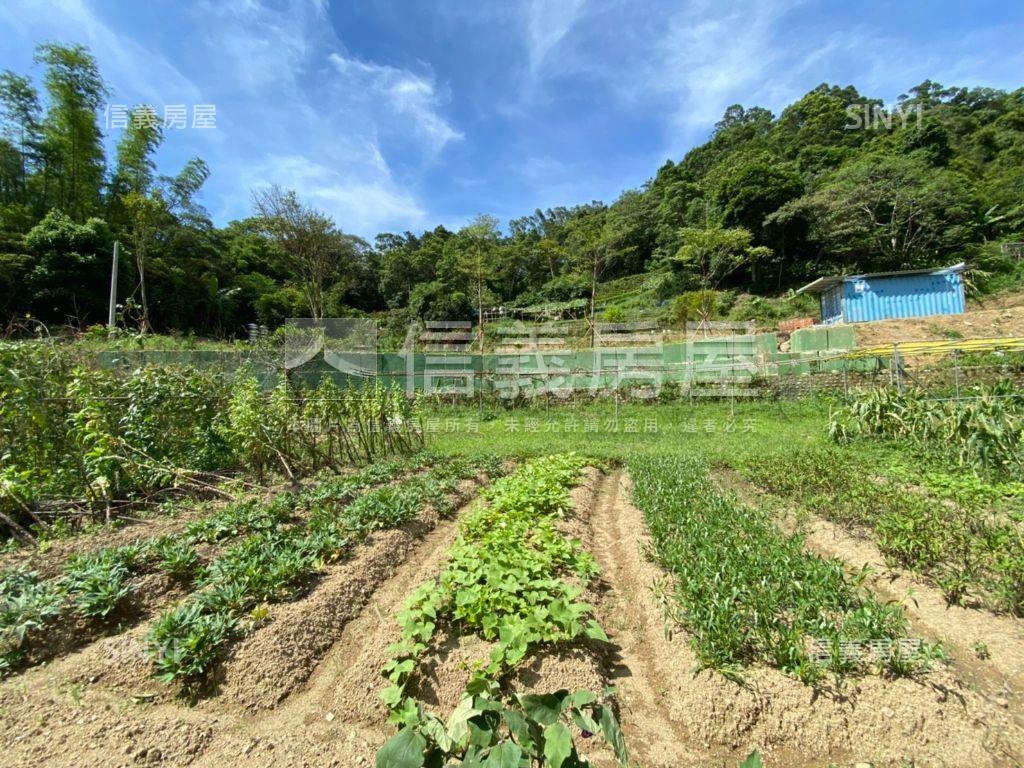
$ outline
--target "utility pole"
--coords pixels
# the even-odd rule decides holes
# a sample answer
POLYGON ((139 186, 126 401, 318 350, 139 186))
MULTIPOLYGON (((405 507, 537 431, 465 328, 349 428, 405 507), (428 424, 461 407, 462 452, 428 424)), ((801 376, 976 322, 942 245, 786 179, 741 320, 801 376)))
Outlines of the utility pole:
POLYGON ((108 316, 108 332, 114 329, 116 321, 116 303, 118 272, 118 265, 120 250, 120 246, 119 241, 115 241, 113 250, 108 316))

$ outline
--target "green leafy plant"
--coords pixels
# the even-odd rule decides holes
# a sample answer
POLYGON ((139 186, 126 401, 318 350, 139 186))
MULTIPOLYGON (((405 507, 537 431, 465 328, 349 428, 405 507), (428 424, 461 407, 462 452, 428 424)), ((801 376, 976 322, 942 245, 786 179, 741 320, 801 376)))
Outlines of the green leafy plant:
POLYGON ((193 577, 198 569, 200 562, 199 554, 192 543, 187 540, 171 536, 167 536, 154 541, 152 551, 160 567, 173 577, 181 579, 189 579, 193 577))
POLYGON ((1024 464, 1024 398, 1004 397, 1003 392, 980 387, 963 400, 935 400, 918 391, 898 392, 884 387, 857 394, 850 403, 834 411, 830 417, 830 435, 840 443, 859 437, 875 437, 907 441, 924 449, 949 456, 963 466, 972 466, 1019 478, 1024 464))
POLYGON ((200 679, 220 657, 236 623, 235 618, 227 614, 204 612, 202 603, 189 601, 166 613, 157 620, 149 635, 150 654, 154 659, 157 679, 167 683, 180 679, 187 681, 200 679))
POLYGON ((947 471, 911 472, 891 459, 871 460, 854 452, 853 448, 826 447, 748 460, 742 463, 741 471, 757 485, 823 517, 870 531, 887 560, 925 575, 941 589, 949 603, 960 603, 969 595, 983 598, 996 610, 1020 614, 1024 609, 1024 545, 1020 525, 1024 516, 1017 507, 1016 483, 993 483, 964 471, 954 480, 947 471))
POLYGON ((481 469, 473 461, 457 460, 430 469, 391 488, 373 488, 374 483, 393 477, 396 472, 419 468, 427 461, 423 456, 412 459, 390 460, 381 467, 368 467, 349 476, 327 480, 326 487, 315 486, 298 494, 284 493, 267 502, 248 501, 229 505, 216 514, 188 526, 184 540, 189 549, 164 541, 153 548, 159 558, 175 557, 189 563, 192 542, 231 538, 242 532, 250 533, 228 547, 198 574, 199 593, 159 618, 150 633, 149 644, 157 675, 164 682, 182 681, 187 687, 194 686, 209 673, 233 638, 244 633, 266 613, 265 605, 293 599, 314 581, 322 567, 344 555, 352 545, 374 530, 393 527, 415 518, 426 503, 439 503, 459 479, 475 475, 481 469), (296 511, 308 505, 316 506, 303 526, 296 511))
POLYGON ((450 551, 448 564, 437 581, 424 584, 415 591, 398 617, 403 630, 403 641, 391 647, 394 658, 381 670, 391 683, 380 696, 394 710, 406 705, 403 692, 440 620, 496 642, 489 660, 478 670, 478 674, 493 679, 522 661, 534 646, 585 636, 607 640, 601 628, 589 617, 593 608, 577 599, 583 590, 560 577, 571 574, 588 582, 597 572, 593 558, 576 543, 560 536, 553 521, 571 505, 567 488, 575 480, 584 462, 574 455, 561 455, 528 462, 510 475, 497 481, 481 495, 484 504, 469 514, 460 525, 461 535, 450 551))
POLYGON ((42 581, 36 572, 19 569, 4 573, 0 581, 0 675, 24 660, 26 641, 30 633, 43 629, 46 625, 61 616, 65 599, 54 581, 42 581))
MULTIPOLYGON (((841 564, 805 552, 800 537, 783 535, 765 510, 746 506, 733 496, 717 490, 698 458, 638 457, 630 461, 636 503, 644 513, 652 533, 659 562, 675 576, 674 597, 667 604, 672 617, 686 626, 700 663, 738 677, 744 665, 759 662, 772 664, 808 683, 817 683, 827 672, 841 677, 865 665, 837 652, 845 644, 877 640, 894 640, 903 636, 907 625, 899 606, 879 603, 856 581, 848 579, 841 564), (830 659, 811 657, 807 647, 812 639, 834 649, 830 659)), ((917 660, 919 667, 927 663, 926 655, 917 660)), ((883 661, 887 672, 899 671, 883 661)))
POLYGON ((113 612, 132 591, 130 580, 133 571, 139 565, 143 549, 139 544, 117 548, 105 549, 90 555, 75 554, 68 562, 62 580, 63 587, 69 592, 75 605, 86 616, 102 618, 113 612))
POLYGON ((377 753, 378 768, 433 765, 585 766, 573 737, 574 728, 584 740, 600 733, 612 747, 621 765, 627 765, 626 749, 613 713, 591 693, 561 691, 550 695, 501 697, 499 679, 541 645, 585 637, 606 642, 606 634, 591 617, 592 607, 580 601, 581 588, 563 579, 569 575, 586 582, 596 575, 596 564, 580 545, 561 536, 553 522, 571 506, 568 491, 585 462, 572 454, 546 457, 527 463, 483 493, 483 504, 461 521, 459 538, 450 551, 448 563, 438 580, 419 586, 398 616, 403 640, 388 649, 395 656, 381 669, 390 684, 380 693, 400 731, 377 753), (462 701, 446 723, 404 692, 440 624, 461 633, 473 632, 495 642, 489 659, 476 662, 462 701))
POLYGON ((560 690, 552 694, 534 695, 515 694, 502 698, 498 684, 492 681, 476 680, 468 686, 462 700, 446 722, 426 711, 420 703, 410 709, 398 732, 377 752, 376 768, 415 768, 438 765, 489 766, 536 766, 546 768, 583 768, 591 764, 579 755, 578 743, 599 735, 611 748, 619 765, 627 766, 627 749, 614 713, 591 692, 560 690))

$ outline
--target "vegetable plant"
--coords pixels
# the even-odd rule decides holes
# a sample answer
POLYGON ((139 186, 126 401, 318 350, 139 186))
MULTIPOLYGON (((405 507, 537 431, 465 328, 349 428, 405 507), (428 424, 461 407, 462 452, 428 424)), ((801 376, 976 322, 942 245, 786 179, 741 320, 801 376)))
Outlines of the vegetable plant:
MULTIPOLYGON (((898 605, 878 603, 859 582, 847 577, 841 563, 805 552, 801 537, 782 534, 766 510, 746 506, 733 496, 717 489, 699 459, 679 457, 638 457, 630 461, 636 503, 644 513, 653 536, 657 558, 675 577, 674 593, 668 605, 672 616, 686 627, 700 662, 737 678, 746 664, 768 663, 808 683, 816 683, 831 671, 837 677, 870 665, 837 652, 849 642, 896 641, 906 634, 906 621, 898 605), (814 640, 834 649, 830 660, 823 662, 809 654, 808 647, 814 640)), ((882 659, 882 671, 892 673, 906 670, 882 659)), ((932 648, 924 647, 916 668, 927 664, 932 648)))
POLYGON ((426 711, 421 703, 411 711, 398 732, 377 753, 376 768, 416 768, 439 765, 488 766, 533 766, 555 768, 580 768, 591 765, 581 758, 577 749, 577 742, 599 735, 611 748, 619 765, 627 765, 628 755, 622 733, 612 710, 589 691, 582 690, 572 693, 563 689, 550 694, 534 695, 515 694, 502 698, 497 682, 478 679, 470 683, 460 703, 446 721, 426 711))
POLYGON ((460 523, 460 537, 449 552, 449 561, 439 579, 419 586, 398 617, 403 639, 388 649, 395 655, 381 670, 390 683, 380 695, 392 712, 390 720, 401 729, 377 754, 378 768, 432 765, 584 766, 573 737, 574 727, 583 739, 599 733, 611 744, 621 765, 627 764, 625 746, 612 712, 591 693, 561 691, 547 696, 501 696, 500 679, 542 645, 585 637, 606 642, 606 635, 591 616, 592 607, 578 599, 583 589, 565 579, 571 576, 586 582, 596 575, 596 563, 577 543, 560 535, 554 523, 570 506, 569 490, 585 462, 575 455, 561 455, 530 461, 483 492, 482 504, 460 523), (475 664, 461 703, 446 723, 405 692, 439 625, 461 633, 474 632, 494 642, 490 657, 475 664))
POLYGON ((64 598, 54 581, 42 581, 36 572, 19 569, 2 574, 0 581, 0 675, 23 661, 26 650, 26 639, 31 633, 39 630, 62 614, 64 598))

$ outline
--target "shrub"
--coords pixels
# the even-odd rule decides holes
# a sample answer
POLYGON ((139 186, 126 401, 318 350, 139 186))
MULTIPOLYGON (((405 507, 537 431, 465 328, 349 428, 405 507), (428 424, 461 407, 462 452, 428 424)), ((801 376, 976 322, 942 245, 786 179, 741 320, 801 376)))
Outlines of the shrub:
POLYGON ((675 323, 682 323, 700 320, 705 297, 710 308, 710 320, 720 316, 720 301, 718 295, 715 291, 705 291, 695 290, 686 292, 676 297, 673 302, 670 317, 675 323))

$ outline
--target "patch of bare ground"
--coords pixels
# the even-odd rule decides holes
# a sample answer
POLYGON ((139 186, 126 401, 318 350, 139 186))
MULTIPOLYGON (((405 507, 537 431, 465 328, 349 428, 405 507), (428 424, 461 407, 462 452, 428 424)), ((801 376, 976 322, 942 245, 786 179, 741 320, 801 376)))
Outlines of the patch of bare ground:
MULTIPOLYGON (((929 640, 940 640, 951 654, 950 665, 940 665, 920 679, 886 680, 872 676, 851 683, 838 695, 821 696, 800 706, 796 690, 765 670, 748 679, 755 687, 737 696, 743 701, 760 689, 760 699, 768 692, 779 700, 767 702, 769 712, 788 700, 798 707, 793 713, 809 733, 822 728, 823 743, 834 744, 833 760, 838 754, 877 765, 900 764, 901 759, 922 765, 1019 765, 1024 755, 1024 729, 1021 722, 1019 687, 1024 639, 1021 621, 974 609, 947 606, 939 591, 902 571, 890 569, 872 541, 855 537, 829 522, 814 518, 799 524, 809 551, 845 562, 853 574, 867 564, 873 572, 865 584, 882 599, 902 603, 913 634, 929 640), (973 647, 977 639, 987 643, 992 658, 982 663, 973 647)), ((716 474, 717 483, 753 506, 762 502, 761 493, 736 473, 725 469, 716 474)), ((793 743, 804 755, 815 755, 802 736, 793 743)), ((791 514, 779 521, 783 529, 796 530, 796 518, 791 514)), ((748 730, 753 734, 763 729, 752 721, 748 730)), ((765 735, 776 741, 770 728, 765 735)))
MULTIPOLYGON (((239 755, 253 754, 261 765, 359 766, 372 764, 377 750, 394 732, 386 723, 387 709, 377 697, 385 682, 379 670, 389 658, 386 647, 402 637, 395 619, 411 592, 420 584, 440 574, 448 551, 458 534, 457 516, 453 519, 435 520, 432 528, 403 560, 393 560, 390 572, 364 600, 358 614, 339 627, 339 634, 301 689, 297 689, 275 709, 240 718, 233 726, 220 731, 204 756, 204 764, 218 765, 236 762, 239 755)), ((431 675, 432 685, 442 705, 454 696, 456 702, 466 680, 455 675, 431 675)), ((459 646, 443 642, 437 650, 441 665, 447 663, 459 646)), ((486 657, 488 649, 468 647, 463 655, 475 658, 478 651, 486 657)))
MULTIPOLYGON (((133 590, 114 613, 105 620, 85 618, 70 611, 57 622, 31 633, 29 646, 31 650, 25 675, 35 674, 31 668, 45 661, 50 661, 50 670, 38 674, 62 677, 74 684, 100 684, 141 696, 147 701, 174 698, 174 691, 152 680, 152 667, 146 651, 146 639, 151 621, 163 610, 189 595, 194 587, 189 582, 158 571, 141 575, 133 581, 133 590)), ((218 544, 203 544, 198 547, 201 563, 209 563, 231 543, 222 542, 218 544)))
MULTIPOLYGON (((356 557, 337 568, 304 600, 272 606, 269 624, 240 642, 224 667, 220 692, 224 701, 235 702, 252 709, 273 708, 299 685, 305 682, 329 649, 340 639, 347 624, 358 616, 376 590, 391 577, 397 563, 405 562, 409 554, 439 522, 437 513, 429 508, 415 521, 399 528, 374 534, 373 539, 356 557)), ((455 494, 454 505, 461 506, 473 493, 477 486, 474 481, 463 481, 455 494)))
POLYGON ((1024 335, 1024 304, 1019 293, 997 299, 988 299, 982 304, 973 304, 966 313, 958 315, 941 315, 929 317, 886 320, 855 324, 856 346, 861 347, 918 341, 1003 337, 1014 337, 1024 335))
MULTIPOLYGON (((428 511, 415 527, 375 535, 301 600, 274 608, 269 621, 239 645, 225 666, 219 693, 192 707, 152 695, 162 687, 147 677, 149 668, 140 658, 144 625, 0 684, 0 745, 4 766, 134 766, 147 764, 221 766, 371 766, 377 749, 393 733, 377 695, 384 683, 379 671, 400 631, 394 618, 417 585, 438 575, 458 532, 456 519, 438 519, 428 511), (105 673, 94 674, 103 652, 110 657, 105 673)), ((750 669, 743 687, 699 666, 683 632, 667 630, 654 586, 665 583, 665 574, 644 555, 649 544, 642 515, 629 501, 630 482, 625 472, 602 476, 594 470, 573 493, 574 511, 559 524, 594 553, 603 575, 585 591, 611 641, 542 649, 507 682, 511 690, 538 691, 616 686, 619 716, 636 766, 733 765, 757 747, 770 765, 805 766, 864 761, 879 766, 910 764, 926 766, 1010 766, 1021 745, 1020 733, 1007 711, 960 682, 952 670, 940 669, 920 680, 885 680, 875 677, 850 682, 840 694, 815 691, 773 669, 750 669)), ((417 681, 417 695, 445 714, 456 702, 474 661, 488 657, 489 645, 477 639, 439 635, 417 681)), ((590 756, 599 768, 610 765, 609 755, 594 744, 590 756)))
MULTIPOLYGON (((390 657, 387 647, 401 638, 396 618, 413 589, 440 574, 458 534, 457 521, 442 521, 403 564, 377 589, 359 615, 350 621, 302 690, 297 691, 276 710, 256 716, 250 729, 233 728, 220 732, 204 756, 204 764, 228 763, 250 746, 263 765, 370 765, 377 750, 394 731, 386 724, 387 712, 378 695, 385 682, 379 670, 390 657), (272 754, 263 750, 273 743, 272 754)), ((463 636, 441 629, 421 661, 408 691, 442 716, 446 716, 459 702, 474 663, 488 659, 492 644, 473 636, 463 636)), ((547 649, 532 657, 508 682, 509 689, 530 692, 588 688, 600 694, 607 681, 603 662, 590 647, 574 646, 547 649)), ((595 472, 589 473, 587 484, 573 492, 577 512, 567 515, 561 524, 565 533, 584 539, 590 535, 586 517, 577 513, 592 503, 595 472)), ((609 765, 606 753, 595 745, 594 754, 600 766, 609 765)))

